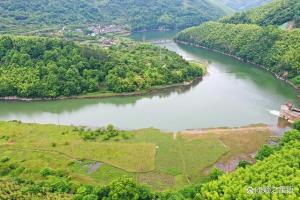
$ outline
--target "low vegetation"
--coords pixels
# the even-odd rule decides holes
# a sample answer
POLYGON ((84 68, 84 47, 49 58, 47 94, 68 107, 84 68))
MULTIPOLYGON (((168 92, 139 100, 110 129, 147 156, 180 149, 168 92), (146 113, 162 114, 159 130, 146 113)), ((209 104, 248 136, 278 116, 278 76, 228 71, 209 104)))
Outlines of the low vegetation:
MULTIPOLYGON (((239 168, 233 173, 225 174, 218 169, 214 168, 205 180, 194 182, 190 186, 174 191, 156 192, 146 187, 136 183, 136 178, 129 173, 127 177, 117 175, 115 180, 104 185, 99 185, 89 177, 81 172, 75 160, 71 161, 62 154, 39 151, 35 152, 29 151, 30 140, 33 133, 41 134, 46 131, 50 140, 55 134, 63 138, 62 131, 69 131, 67 135, 78 135, 77 130, 72 134, 73 127, 66 127, 50 125, 37 125, 12 122, 2 122, 0 126, 1 134, 5 133, 12 136, 9 141, 1 141, 1 168, 0 195, 1 199, 19 198, 28 199, 40 198, 47 199, 136 199, 159 199, 163 200, 172 199, 238 199, 262 199, 296 199, 299 195, 299 165, 300 145, 299 141, 300 135, 299 130, 295 129, 286 133, 277 145, 276 150, 253 165, 242 161, 239 168), (17 150, 12 148, 22 143, 25 148, 17 150), (26 142, 21 140, 25 137, 30 139, 26 142), (76 181, 81 179, 80 183, 76 181)), ((140 143, 141 140, 145 142, 156 141, 158 146, 157 150, 156 167, 166 171, 166 166, 179 166, 177 162, 172 162, 171 158, 176 159, 183 153, 184 157, 192 156, 186 167, 187 174, 194 168, 192 162, 197 166, 196 152, 201 153, 208 148, 210 149, 199 157, 201 157, 216 149, 215 143, 211 146, 207 146, 203 149, 198 149, 200 144, 206 141, 193 138, 192 142, 180 137, 175 139, 171 134, 162 133, 144 129, 136 132, 134 136, 129 143, 140 143), (185 151, 175 153, 178 145, 184 145, 185 151), (169 140, 175 142, 171 145, 164 145, 169 140)), ((176 174, 176 170, 169 169, 169 173, 176 174)), ((47 137, 40 137, 40 142, 47 137)), ((84 144, 90 141, 80 141, 84 144)), ((113 173, 118 173, 117 168, 113 173)), ((191 174, 186 177, 191 179, 191 174)), ((151 180, 149 176, 146 180, 151 180)), ((101 170, 101 166, 97 171, 101 170)))
POLYGON ((78 131, 81 138, 84 140, 97 141, 95 140, 106 141, 111 140, 118 141, 122 139, 126 140, 133 136, 133 134, 129 134, 131 133, 125 131, 121 131, 117 129, 112 125, 108 125, 108 126, 103 128, 99 128, 94 131, 90 129, 86 129, 83 127, 79 128, 79 130, 76 126, 73 131, 78 131))
POLYGON ((182 133, 184 138, 192 140, 199 139, 203 140, 204 139, 213 138, 221 141, 228 148, 228 152, 219 159, 217 163, 218 167, 227 172, 233 171, 239 165, 239 161, 243 161, 244 158, 249 161, 253 161, 252 155, 259 149, 265 145, 268 141, 271 134, 272 134, 270 128, 265 125, 256 124, 258 125, 254 125, 237 128, 227 128, 223 129, 221 128, 201 130, 199 131, 186 131, 182 133))
POLYGON ((202 75, 202 69, 195 65, 189 63, 175 53, 150 44, 142 43, 124 42, 107 50, 96 48, 91 48, 84 46, 80 46, 72 42, 56 39, 33 37, 0 36, 0 97, 13 96, 33 98, 37 97, 54 98, 61 96, 68 96, 97 91, 129 92, 145 90, 154 86, 178 83, 191 80, 202 75))
MULTIPOLYGON (((4 177, 14 177, 29 180, 43 180, 52 176, 57 176, 85 184, 98 185, 105 185, 119 177, 126 176, 131 178, 141 184, 147 185, 155 190, 178 189, 186 185, 204 180, 207 175, 206 171, 216 162, 229 160, 241 154, 251 153, 260 147, 265 140, 260 138, 268 136, 268 130, 259 130, 255 133, 248 134, 244 132, 245 145, 241 145, 237 151, 237 147, 214 135, 202 137, 195 137, 179 134, 164 133, 154 129, 144 129, 133 131, 127 131, 119 130, 112 126, 94 130, 80 127, 48 125, 28 124, 17 122, 0 122, 0 135, 5 136, 0 138, 0 164, 4 167, 2 172, 4 177), (248 150, 246 142, 261 140, 248 150)), ((228 136, 233 139, 241 136, 234 135, 230 136, 228 131, 228 136)))

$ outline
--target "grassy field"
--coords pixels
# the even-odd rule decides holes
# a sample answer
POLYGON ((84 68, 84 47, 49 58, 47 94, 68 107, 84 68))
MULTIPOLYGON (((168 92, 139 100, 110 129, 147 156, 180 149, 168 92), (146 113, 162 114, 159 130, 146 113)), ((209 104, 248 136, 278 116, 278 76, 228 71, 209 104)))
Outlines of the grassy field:
POLYGON ((91 141, 87 142, 81 139, 78 133, 72 130, 75 128, 68 126, 42 125, 38 125, 18 123, 0 123, 0 134, 2 134, 9 137, 8 141, 0 142, 5 149, 11 149, 33 151, 38 151, 46 153, 55 153, 62 154, 70 158, 78 160, 90 160, 99 161, 130 172, 145 172, 154 170, 155 166, 154 164, 155 160, 155 147, 153 144, 140 142, 140 143, 129 144, 121 142, 116 143, 110 142, 95 142, 91 141))
MULTIPOLYGON (((86 141, 81 138, 73 126, 67 126, 32 124, 27 124, 16 122, 0 122, 0 158, 10 157, 9 162, 23 168, 22 173, 14 174, 9 176, 18 176, 22 178, 39 180, 43 178, 40 173, 44 168, 61 169, 67 171, 71 178, 75 181, 88 184, 107 184, 112 180, 124 175, 132 177, 140 183, 147 185, 156 190, 177 189, 182 187, 188 184, 197 182, 204 178, 203 170, 211 166, 216 162, 228 160, 242 153, 246 153, 254 151, 264 142, 268 135, 267 131, 263 129, 259 129, 248 132, 233 131, 231 135, 229 130, 224 134, 219 130, 209 131, 204 134, 198 134, 182 133, 178 134, 162 132, 156 129, 143 129, 132 131, 122 131, 131 135, 132 137, 115 141, 86 141)), ((1 173, 1 161, 0 163, 0 175, 1 173)))
POLYGON ((228 152, 218 160, 218 164, 219 163, 223 165, 228 165, 234 160, 239 160, 243 159, 251 161, 251 155, 255 154, 255 153, 259 147, 268 142, 271 132, 270 128, 265 125, 254 125, 237 128, 223 128, 211 129, 188 131, 181 133, 185 139, 196 140, 203 140, 210 139, 214 138, 220 140, 228 148, 228 152))

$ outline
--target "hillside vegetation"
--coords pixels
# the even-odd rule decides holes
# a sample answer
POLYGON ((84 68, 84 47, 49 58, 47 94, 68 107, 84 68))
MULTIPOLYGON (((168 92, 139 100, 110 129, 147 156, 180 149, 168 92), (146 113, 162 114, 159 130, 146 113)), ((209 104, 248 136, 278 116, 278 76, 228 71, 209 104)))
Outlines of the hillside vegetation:
POLYGON ((246 0, 217 0, 221 3, 234 10, 239 11, 249 9, 251 8, 260 6, 267 3, 271 1, 272 0, 250 0, 252 1, 246 0))
POLYGON ((295 24, 295 26, 299 26, 300 18, 300 0, 273 0, 273 1, 263 6, 256 8, 250 10, 245 12, 237 13, 232 16, 225 17, 219 21, 226 23, 232 23, 236 24, 245 23, 251 23, 260 25, 264 26, 269 25, 281 25, 287 22, 293 21, 295 24))
POLYGON ((247 24, 227 24, 215 22, 209 22, 198 26, 187 29, 179 33, 176 40, 217 50, 221 52, 229 54, 246 61, 249 61, 264 66, 281 77, 289 80, 293 83, 298 86, 300 85, 300 30, 296 29, 292 31, 284 31, 272 26, 266 27, 261 27, 257 25, 247 24))
MULTIPOLYGON (((185 179, 195 178, 201 167, 207 166, 224 153, 224 146, 214 139, 197 139, 189 140, 185 138, 179 138, 175 141, 171 135, 153 130, 140 130, 136 132, 130 132, 117 130, 111 127, 104 129, 93 131, 74 127, 47 125, 24 124, 17 122, 0 122, 1 137, 0 142, 1 147, 0 162, 0 198, 6 200, 13 199, 94 199, 151 200, 158 199, 162 200, 175 199, 181 200, 192 199, 277 199, 281 200, 296 199, 300 194, 300 170, 299 166, 300 158, 300 130, 292 130, 286 133, 277 145, 264 145, 258 152, 256 156, 257 162, 252 165, 240 164, 236 171, 228 174, 223 174, 220 170, 214 169, 206 179, 194 182, 189 186, 176 191, 157 192, 136 183, 135 175, 139 177, 137 181, 158 187, 165 180, 167 185, 172 183, 170 177, 174 176, 178 184, 185 179), (126 173, 117 168, 108 167, 106 158, 117 161, 122 153, 126 156, 127 147, 114 148, 110 150, 109 146, 123 145, 125 143, 132 145, 156 145, 155 171, 139 175, 127 172, 127 177, 122 176, 126 173), (81 159, 82 153, 91 157, 86 159, 99 159, 105 161, 96 167, 93 161, 81 159), (88 149, 76 148, 80 146, 89 146, 94 143, 98 143, 97 147, 93 145, 88 149), (109 135, 109 139, 104 141, 103 137, 109 135), (103 145, 108 147, 103 153, 103 145), (179 161, 183 158, 186 165, 179 161), (187 176, 180 176, 182 172, 187 176), (48 140, 43 139, 47 135, 48 140), (112 178, 116 179, 109 183, 112 178)), ((152 155, 148 161, 142 154, 153 150, 142 151, 138 148, 131 154, 127 153, 128 158, 119 163, 121 168, 131 165, 132 167, 145 166, 153 162, 152 155), (136 166, 137 159, 141 163, 136 166), (131 156, 136 156, 136 160, 132 159, 131 156)))
POLYGON ((34 28, 56 25, 62 26, 65 25, 81 25, 93 23, 99 24, 104 23, 117 23, 129 25, 132 30, 157 29, 161 28, 176 29, 180 29, 194 25, 197 25, 205 21, 217 19, 226 14, 225 9, 210 3, 208 0, 188 0, 179 0, 175 1, 171 0, 151 0, 147 1, 141 0, 126 0, 128 1, 119 0, 33 0, 29 1, 25 0, 12 1, 14 0, 5 0, 0 2, 0 29, 3 31, 18 31, 27 27, 34 28))
POLYGON ((3 36, 0 39, 0 96, 39 97, 47 97, 52 98, 60 96, 68 96, 97 91, 130 92, 147 89, 153 86, 173 84, 191 80, 202 75, 202 69, 194 64, 190 64, 181 57, 174 53, 156 46, 144 43, 124 42, 107 50, 96 48, 89 48, 85 46, 80 46, 72 42, 56 39, 33 37, 25 37, 3 36))

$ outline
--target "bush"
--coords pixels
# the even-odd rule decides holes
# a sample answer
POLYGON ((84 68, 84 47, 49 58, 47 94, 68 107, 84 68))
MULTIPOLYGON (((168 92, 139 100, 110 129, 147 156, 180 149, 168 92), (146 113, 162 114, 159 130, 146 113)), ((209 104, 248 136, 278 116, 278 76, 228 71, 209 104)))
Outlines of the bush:
POLYGON ((23 167, 17 167, 12 173, 13 176, 15 177, 21 174, 22 174, 22 172, 26 169, 23 167))
POLYGON ((11 159, 7 156, 5 156, 1 158, 0 161, 0 162, 4 163, 10 160, 11 159))
POLYGON ((12 170, 9 166, 5 165, 3 165, 1 166, 0 164, 0 176, 5 176, 9 174, 12 170))
POLYGON ((2 135, 1 137, 0 135, 0 139, 2 139, 8 141, 10 137, 6 135, 2 135))
POLYGON ((49 188, 50 193, 51 192, 66 193, 67 193, 71 191, 72 189, 72 185, 69 181, 64 178, 61 178, 50 176, 50 178, 46 181, 44 183, 47 188, 49 188))
POLYGON ((49 168, 45 167, 47 168, 42 169, 40 172, 41 175, 45 177, 52 175, 56 174, 55 173, 55 171, 53 169, 49 168))
POLYGON ((79 130, 79 133, 82 139, 86 141, 89 140, 97 140, 97 138, 101 139, 103 141, 107 141, 111 139, 113 139, 116 141, 120 140, 121 139, 120 137, 124 138, 122 139, 129 138, 128 136, 123 136, 125 135, 124 132, 121 136, 121 131, 117 129, 112 125, 108 125, 107 127, 103 128, 95 129, 97 130, 93 131, 89 129, 88 130, 82 129, 79 130))
POLYGON ((300 131, 300 120, 295 122, 292 124, 293 129, 295 129, 299 131, 300 131))
POLYGON ((240 160, 238 166, 236 167, 241 168, 245 168, 250 165, 251 165, 251 163, 245 160, 240 160))
POLYGON ((101 188, 97 191, 97 195, 99 199, 117 199, 128 200, 137 199, 141 200, 154 199, 154 198, 151 192, 146 188, 137 184, 130 178, 125 178, 123 177, 121 178, 111 182, 109 185, 101 188))
POLYGON ((281 140, 281 145, 285 144, 291 141, 296 140, 300 141, 300 131, 299 131, 295 129, 296 130, 293 130, 286 132, 283 136, 281 140))
POLYGON ((219 177, 224 174, 224 172, 218 168, 216 168, 216 167, 212 169, 208 177, 210 181, 211 180, 218 180, 219 177))
POLYGON ((262 148, 259 149, 255 157, 256 160, 262 160, 268 157, 274 153, 275 151, 275 150, 272 146, 268 145, 263 145, 262 148))

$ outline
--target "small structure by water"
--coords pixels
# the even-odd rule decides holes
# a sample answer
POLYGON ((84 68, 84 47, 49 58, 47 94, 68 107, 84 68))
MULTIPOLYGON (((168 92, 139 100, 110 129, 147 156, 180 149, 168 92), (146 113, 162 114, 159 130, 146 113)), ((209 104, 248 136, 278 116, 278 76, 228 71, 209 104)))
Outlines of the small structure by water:
POLYGON ((281 106, 280 115, 281 118, 288 120, 288 122, 292 123, 296 121, 300 120, 300 109, 296 108, 294 108, 292 103, 291 102, 287 102, 287 103, 281 106))

